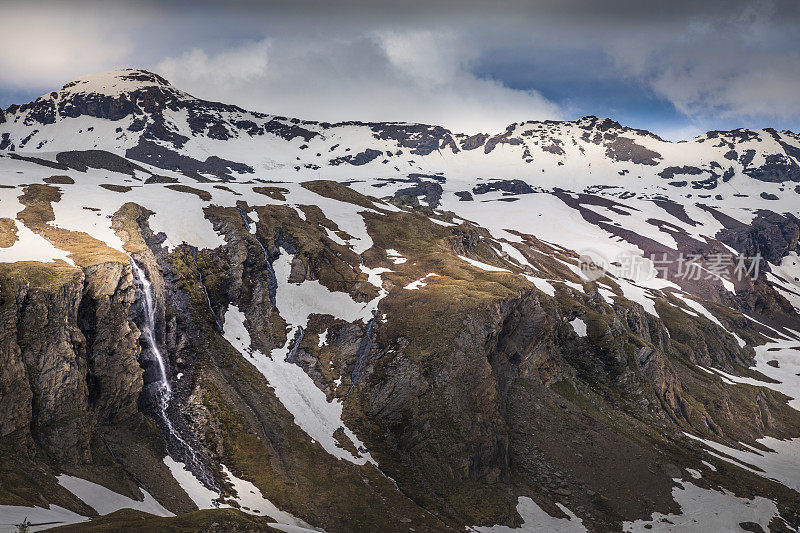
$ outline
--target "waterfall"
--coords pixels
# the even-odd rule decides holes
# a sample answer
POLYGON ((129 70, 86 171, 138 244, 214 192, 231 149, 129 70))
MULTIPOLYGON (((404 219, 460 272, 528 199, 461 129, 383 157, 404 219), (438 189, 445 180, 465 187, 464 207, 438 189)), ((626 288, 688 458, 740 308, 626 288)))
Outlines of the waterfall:
POLYGON ((141 289, 144 299, 143 309, 145 322, 141 330, 148 348, 155 359, 159 370, 159 388, 158 393, 159 405, 166 419, 165 411, 171 398, 172 390, 167 376, 166 363, 155 339, 155 301, 153 295, 152 286, 141 267, 133 260, 131 260, 132 267, 136 283, 141 289))
POLYGON ((197 454, 191 445, 181 437, 168 416, 167 412, 172 396, 172 388, 169 381, 167 370, 167 362, 158 345, 155 332, 156 306, 152 286, 142 268, 131 257, 131 262, 134 279, 143 296, 143 309, 144 323, 140 327, 146 346, 156 363, 158 372, 157 377, 155 394, 156 404, 159 414, 171 438, 183 450, 186 460, 186 466, 199 473, 199 478, 218 492, 218 488, 212 476, 208 475, 205 467, 198 458, 197 454))

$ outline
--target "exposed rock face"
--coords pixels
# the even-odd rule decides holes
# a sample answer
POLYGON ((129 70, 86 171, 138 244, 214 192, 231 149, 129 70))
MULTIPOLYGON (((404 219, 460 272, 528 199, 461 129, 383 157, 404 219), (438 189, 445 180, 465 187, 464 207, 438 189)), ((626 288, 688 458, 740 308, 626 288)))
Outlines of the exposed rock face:
POLYGON ((4 272, 2 280, 3 311, 5 327, 2 340, 4 359, 3 387, 1 420, 3 436, 18 431, 25 432, 54 456, 66 461, 78 462, 91 460, 89 444, 94 426, 126 419, 137 414, 137 399, 142 387, 141 369, 138 364, 138 331, 129 314, 129 307, 134 297, 129 266, 117 263, 102 264, 83 271, 77 268, 41 266, 33 263, 4 272))
POLYGON ((800 234, 800 221, 790 213, 781 215, 773 212, 760 212, 749 226, 732 224, 720 233, 720 239, 741 253, 749 257, 759 255, 769 262, 777 265, 783 256, 790 251, 797 251, 800 234))
POLYGON ((119 419, 123 419, 137 414, 136 403, 142 387, 142 371, 137 359, 139 331, 134 322, 131 313, 131 306, 135 298, 135 290, 129 265, 117 263, 108 263, 88 268, 85 272, 84 290, 78 312, 78 325, 86 340, 86 355, 89 367, 88 378, 89 405, 95 413, 95 420, 99 423, 112 423, 119 419))
POLYGON ((395 139, 401 147, 410 149, 410 153, 417 155, 427 155, 435 151, 448 148, 454 153, 458 154, 459 150, 451 132, 439 126, 432 126, 421 124, 390 124, 377 123, 369 125, 378 139, 395 139))
POLYGON ((337 165, 341 163, 348 163, 357 166, 364 165, 374 160, 382 154, 381 150, 367 149, 355 155, 349 155, 338 158, 331 161, 331 165, 337 165))
POLYGON ((438 208, 442 193, 442 188, 440 184, 428 181, 422 181, 413 186, 401 189, 395 192, 394 198, 407 199, 411 205, 419 205, 418 197, 423 196, 425 201, 431 209, 438 208))
POLYGON ((89 430, 85 418, 88 395, 84 379, 87 362, 77 354, 83 343, 83 337, 77 327, 77 313, 83 281, 80 270, 63 272, 66 278, 44 290, 32 287, 27 280, 5 279, 3 283, 4 317, 3 354, 9 374, 3 373, 3 435, 28 428, 61 455, 85 457, 89 430), (37 399, 37 410, 33 408, 33 398, 37 399), (73 410, 80 414, 73 416, 73 410))
POLYGON ((57 154, 56 158, 59 163, 73 169, 84 172, 89 168, 104 169, 112 172, 116 172, 133 175, 136 170, 146 173, 148 172, 138 165, 132 163, 126 159, 115 154, 100 150, 89 150, 87 151, 77 151, 61 152, 57 154))
POLYGON ((627 137, 619 136, 606 143, 606 153, 607 157, 621 161, 629 161, 633 163, 655 166, 662 157, 659 153, 637 144, 633 139, 627 137))

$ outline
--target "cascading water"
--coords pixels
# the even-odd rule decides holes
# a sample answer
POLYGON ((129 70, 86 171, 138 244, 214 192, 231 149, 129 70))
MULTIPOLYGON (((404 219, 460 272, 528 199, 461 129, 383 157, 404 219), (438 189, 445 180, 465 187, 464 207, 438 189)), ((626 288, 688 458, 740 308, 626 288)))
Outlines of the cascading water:
POLYGON ((135 261, 131 260, 135 281, 141 288, 144 299, 143 309, 145 322, 142 329, 142 333, 146 343, 150 351, 156 360, 159 372, 159 379, 158 384, 159 388, 158 395, 160 405, 162 413, 164 413, 171 397, 171 387, 167 376, 166 363, 156 342, 155 337, 155 303, 152 290, 152 286, 144 272, 135 261))
POLYGON ((180 435, 169 418, 167 412, 172 396, 172 388, 168 378, 166 361, 157 343, 155 333, 156 309, 152 286, 142 268, 131 257, 131 262, 134 279, 143 296, 143 313, 144 323, 141 327, 142 336, 149 351, 156 363, 157 369, 157 380, 153 383, 155 387, 154 396, 158 412, 172 440, 181 448, 186 460, 186 466, 198 473, 201 480, 219 492, 212 476, 208 475, 204 466, 199 460, 197 454, 191 445, 184 439, 180 435))

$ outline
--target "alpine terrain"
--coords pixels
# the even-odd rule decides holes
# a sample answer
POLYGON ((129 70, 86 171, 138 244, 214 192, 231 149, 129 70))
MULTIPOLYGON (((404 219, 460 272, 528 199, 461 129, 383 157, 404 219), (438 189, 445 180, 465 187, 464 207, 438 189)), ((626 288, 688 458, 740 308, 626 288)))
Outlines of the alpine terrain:
POLYGON ((263 114, 192 97, 153 72, 126 70, 86 76, 27 104, 0 109, 0 524, 0 531, 28 520, 32 531, 298 531, 359 532, 796 531, 800 519, 800 134, 769 129, 710 132, 676 144, 605 118, 511 123, 504 131, 467 135, 426 124, 309 121, 263 114))

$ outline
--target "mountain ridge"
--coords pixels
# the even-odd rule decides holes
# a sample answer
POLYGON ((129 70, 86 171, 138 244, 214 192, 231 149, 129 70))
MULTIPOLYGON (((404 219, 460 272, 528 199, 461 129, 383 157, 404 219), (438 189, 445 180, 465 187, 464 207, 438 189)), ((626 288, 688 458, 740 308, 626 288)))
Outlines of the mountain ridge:
MULTIPOLYGON (((215 104, 220 104, 236 108, 240 111, 316 124, 323 124, 331 126, 353 124, 365 125, 380 124, 438 126, 434 124, 400 121, 344 121, 332 122, 295 118, 273 113, 250 111, 234 104, 224 104, 220 101, 205 100, 176 89, 170 82, 160 75, 154 72, 138 68, 125 68, 98 73, 77 78, 66 83, 58 90, 51 91, 30 102, 19 104, 10 104, 4 111, 11 113, 30 107, 36 102, 56 95, 74 87, 90 84, 95 80, 101 83, 100 88, 104 88, 106 83, 115 85, 125 79, 147 82, 152 86, 166 87, 192 99, 215 104)), ((789 130, 777 130, 769 127, 761 128, 741 127, 730 130, 711 130, 700 133, 693 138, 676 141, 669 141, 646 129, 625 126, 609 117, 603 117, 591 114, 576 119, 568 120, 547 119, 543 120, 530 120, 509 124, 506 129, 515 125, 536 124, 580 123, 587 121, 608 123, 610 120, 610 126, 654 137, 664 142, 677 143, 688 142, 698 137, 741 131, 766 132, 773 132, 794 135, 799 135, 789 130)), ((492 135, 486 132, 477 132, 472 134, 461 133, 461 135, 470 136, 478 134, 492 135)), ((96 86, 91 88, 90 92, 99 93, 96 86)), ((455 135, 459 133, 438 125, 455 135)), ((132 84, 126 91, 136 90, 132 84)), ((112 96, 111 92, 105 95, 112 96)), ((144 84, 137 88, 143 88, 144 84)))
POLYGON ((195 530, 462 531, 495 532, 539 527, 557 531, 659 531, 690 522, 702 530, 791 531, 800 525, 800 213, 800 138, 766 129, 708 133, 688 143, 670 143, 607 119, 513 124, 495 135, 460 136, 437 126, 399 123, 316 123, 247 112, 235 106, 192 99, 156 75, 135 70, 120 82, 118 75, 90 77, 27 107, 13 108, 0 129, 0 384, 0 516, 72 523, 64 531, 172 527, 195 530))

